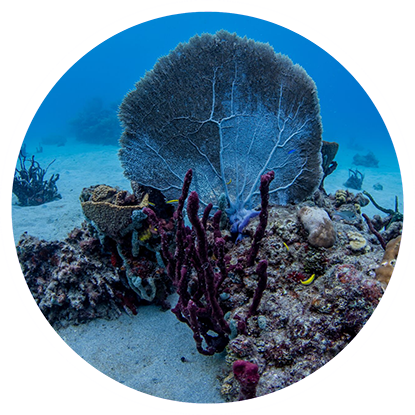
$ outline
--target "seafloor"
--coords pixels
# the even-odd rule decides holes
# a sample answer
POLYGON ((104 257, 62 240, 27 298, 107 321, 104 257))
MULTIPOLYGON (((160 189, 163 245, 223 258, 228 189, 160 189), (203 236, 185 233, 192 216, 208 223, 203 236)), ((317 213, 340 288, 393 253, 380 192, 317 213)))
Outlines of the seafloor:
MULTIPOLYGON (((378 239, 368 228, 356 209, 372 217, 383 213, 370 203, 357 209, 355 195, 359 191, 350 189, 350 200, 342 206, 334 196, 338 189, 343 189, 349 173, 355 151, 341 148, 336 158, 340 166, 325 180, 325 190, 333 196, 320 200, 310 200, 301 205, 284 208, 271 207, 266 235, 257 258, 268 260, 268 284, 256 315, 248 320, 246 331, 233 336, 225 352, 210 357, 197 353, 191 330, 162 305, 139 305, 127 303, 128 293, 121 288, 119 265, 108 255, 108 264, 100 265, 101 256, 96 249, 98 239, 85 224, 79 197, 85 187, 101 184, 130 190, 129 182, 124 178, 115 147, 68 143, 63 147, 45 146, 43 152, 36 155, 36 160, 45 165, 55 159, 48 172, 61 174, 57 183, 62 199, 38 206, 20 207, 13 196, 13 226, 16 244, 29 286, 43 312, 65 342, 90 364, 105 374, 127 386, 158 397, 187 402, 220 402, 237 399, 238 386, 232 376, 231 363, 238 359, 251 360, 257 364, 262 375, 258 388, 258 396, 289 386, 322 366, 344 348, 363 326, 379 302, 385 287, 375 278, 384 253, 378 239), (332 249, 310 247, 297 213, 301 206, 316 206, 330 212, 337 241, 332 249), (88 265, 83 272, 88 278, 86 291, 93 310, 83 314, 78 308, 52 307, 70 297, 73 305, 78 300, 65 284, 64 261, 82 252, 88 265), (52 283, 40 275, 42 268, 27 256, 30 252, 47 253, 45 263, 60 267, 52 283), (123 307, 114 302, 107 309, 102 305, 115 285, 124 301, 123 307), (340 208, 354 212, 353 216, 335 215, 340 208), (301 279, 313 275, 315 279, 310 285, 301 284, 301 279), (101 271, 106 288, 93 275, 101 271), (99 287, 98 291, 88 287, 99 287)), ((379 168, 358 167, 365 175, 363 188, 370 192, 379 205, 394 210, 396 195, 402 212, 402 187, 399 171, 393 161, 379 153, 379 168)), ((223 305, 230 313, 230 321, 245 313, 257 283, 255 268, 239 273, 235 270, 223 299, 223 305)), ((249 250, 251 238, 247 237, 236 248, 230 241, 226 247, 232 265, 249 250)), ((387 243, 399 234, 400 228, 396 226, 383 234, 387 243)), ((253 221, 246 232, 252 236, 258 223, 253 221)), ((175 296, 167 298, 173 304, 175 296)))

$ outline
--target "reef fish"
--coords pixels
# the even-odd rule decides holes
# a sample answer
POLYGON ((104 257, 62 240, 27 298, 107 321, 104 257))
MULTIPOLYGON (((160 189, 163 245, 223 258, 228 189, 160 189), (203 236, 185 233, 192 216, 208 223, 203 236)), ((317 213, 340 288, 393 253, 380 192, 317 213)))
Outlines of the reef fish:
POLYGON ((338 220, 353 220, 356 218, 356 214, 354 212, 345 210, 346 211, 336 211, 333 215, 333 219, 338 220))

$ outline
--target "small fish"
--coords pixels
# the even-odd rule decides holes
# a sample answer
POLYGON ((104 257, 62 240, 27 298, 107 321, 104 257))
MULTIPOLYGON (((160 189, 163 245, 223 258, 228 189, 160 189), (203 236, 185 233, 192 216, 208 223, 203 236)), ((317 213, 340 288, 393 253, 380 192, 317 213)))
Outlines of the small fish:
POLYGON ((151 202, 147 202, 149 205, 154 206, 155 206, 155 204, 151 202))
POLYGON ((346 211, 338 211, 333 214, 333 218, 336 220, 352 220, 356 218, 356 216, 354 212, 345 210, 346 211))
POLYGON ((302 281, 299 282, 303 285, 310 285, 315 279, 315 275, 314 273, 311 277, 306 280, 302 281))
POLYGON ((291 154, 295 152, 296 150, 297 149, 293 149, 287 152, 289 153, 286 154, 291 154))
POLYGON ((232 179, 231 179, 225 184, 228 185, 232 183, 232 179))
POLYGON ((176 203, 180 200, 177 199, 172 200, 166 201, 167 204, 176 203))
POLYGON ((283 244, 287 250, 288 251, 289 251, 289 247, 288 246, 284 241, 283 244))

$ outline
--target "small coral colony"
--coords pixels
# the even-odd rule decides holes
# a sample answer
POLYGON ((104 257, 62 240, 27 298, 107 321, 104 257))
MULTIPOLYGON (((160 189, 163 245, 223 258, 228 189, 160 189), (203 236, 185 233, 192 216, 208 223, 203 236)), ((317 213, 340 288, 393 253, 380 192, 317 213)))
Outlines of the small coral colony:
MULTIPOLYGON (((126 96, 118 110, 122 128, 119 157, 126 176, 131 182, 132 192, 104 185, 86 187, 79 198, 86 220, 63 240, 51 242, 23 234, 16 248, 22 269, 33 296, 45 316, 54 327, 84 323, 95 318, 115 318, 124 312, 135 315, 139 306, 152 303, 171 311, 192 330, 196 349, 205 356, 223 352, 226 356, 221 391, 224 399, 229 401, 253 398, 284 388, 318 369, 344 348, 361 329, 376 307, 390 279, 399 250, 403 217, 399 210, 379 206, 370 194, 343 190, 327 195, 323 182, 336 168, 337 143, 322 141, 322 128, 316 86, 305 70, 265 44, 220 31, 214 35, 195 36, 160 59, 126 96), (360 208, 372 202, 383 215, 370 218, 360 208), (167 298, 175 291, 177 300, 172 307, 167 298)), ((13 188, 21 205, 36 205, 59 197, 56 185, 59 175, 45 181, 45 172, 35 160, 21 154, 13 188)), ((357 170, 351 170, 347 186, 360 191, 364 176, 357 170)), ((378 163, 373 154, 355 159, 355 164, 378 163)))

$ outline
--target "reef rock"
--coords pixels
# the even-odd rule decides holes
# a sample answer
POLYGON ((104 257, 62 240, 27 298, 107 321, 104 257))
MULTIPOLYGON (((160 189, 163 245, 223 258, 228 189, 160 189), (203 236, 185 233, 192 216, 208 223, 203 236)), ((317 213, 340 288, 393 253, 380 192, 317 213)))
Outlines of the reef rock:
POLYGON ((72 324, 84 323, 92 319, 99 318, 113 319, 118 317, 123 309, 129 313, 136 314, 137 297, 126 281, 125 274, 117 264, 119 260, 108 252, 104 251, 94 229, 84 222, 83 227, 74 229, 64 241, 45 241, 26 234, 23 234, 16 248, 21 267, 28 286, 37 304, 48 321, 56 328, 72 324))
POLYGON ((353 231, 347 234, 349 241, 350 248, 355 252, 359 252, 363 250, 367 247, 367 241, 359 232, 353 231))
POLYGON ((335 192, 334 198, 335 200, 335 207, 339 207, 344 204, 350 204, 348 203, 356 204, 360 205, 362 207, 367 206, 369 203, 369 199, 364 196, 361 192, 355 194, 347 190, 340 189, 335 192))
POLYGON ((325 210, 318 208, 305 206, 299 210, 299 218, 305 229, 309 232, 308 240, 311 246, 328 248, 332 247, 336 241, 336 234, 331 219, 325 210))

